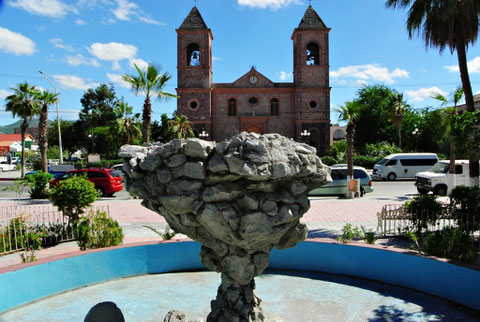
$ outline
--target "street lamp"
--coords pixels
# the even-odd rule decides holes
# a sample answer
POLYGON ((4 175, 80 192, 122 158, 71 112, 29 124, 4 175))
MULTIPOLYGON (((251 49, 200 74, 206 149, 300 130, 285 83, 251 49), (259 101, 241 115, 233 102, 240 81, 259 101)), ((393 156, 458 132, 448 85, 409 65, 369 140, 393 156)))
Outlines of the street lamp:
POLYGON ((206 130, 203 130, 199 135, 200 138, 204 139, 208 138, 209 134, 204 131, 206 130))
POLYGON ((90 134, 92 133, 88 134, 88 138, 92 139, 92 153, 95 154, 95 141, 96 135, 94 134, 90 134))
POLYGON ((304 130, 304 131, 300 133, 300 135, 302 139, 302 141, 307 140, 311 133, 306 130, 304 130))
POLYGON ((412 131, 412 135, 414 135, 415 139, 415 150, 417 150, 418 137, 419 129, 417 128, 416 127, 414 131, 412 131))
MULTIPOLYGON (((63 164, 63 157, 62 144, 61 131, 59 115, 58 98, 57 96, 56 104, 57 118, 58 134, 59 148, 59 152, 60 164, 63 164)), ((39 73, 43 75, 52 86, 55 90, 55 94, 57 95, 57 89, 54 85, 44 73, 40 70, 39 73)))

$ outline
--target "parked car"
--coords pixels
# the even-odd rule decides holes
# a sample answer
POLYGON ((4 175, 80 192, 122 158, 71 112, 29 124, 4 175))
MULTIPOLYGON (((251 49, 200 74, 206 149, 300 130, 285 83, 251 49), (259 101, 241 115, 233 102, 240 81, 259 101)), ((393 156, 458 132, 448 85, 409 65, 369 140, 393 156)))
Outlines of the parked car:
POLYGON ((461 185, 470 186, 469 167, 469 160, 455 160, 455 174, 449 174, 449 160, 441 160, 434 165, 429 171, 419 172, 415 178, 415 185, 419 193, 425 194, 432 190, 435 195, 445 196, 449 194, 454 187, 461 185))
POLYGON ((122 178, 122 182, 126 181, 125 180, 125 175, 123 171, 123 164, 119 164, 112 166, 112 170, 113 169, 119 172, 122 178))
POLYGON ((59 182, 67 179, 74 176, 84 176, 95 185, 95 190, 96 188, 98 196, 111 196, 115 193, 122 190, 123 186, 121 178, 121 174, 117 171, 113 169, 105 169, 92 168, 88 169, 84 169, 74 170, 68 171, 49 182, 51 186, 56 186, 59 182))
MULTIPOLYGON (((335 167, 331 169, 331 176, 333 181, 319 188, 313 190, 309 192, 309 195, 345 195, 347 188, 347 167, 335 167)), ((360 194, 362 197, 365 193, 369 193, 373 191, 372 184, 372 180, 370 176, 367 172, 365 168, 359 167, 354 167, 354 179, 360 179, 360 194)))
POLYGON ((10 171, 15 170, 16 166, 13 164, 9 164, 5 161, 2 161, 0 164, 0 172, 5 171, 10 171))
MULTIPOLYGON (((52 174, 54 178, 55 178, 63 174, 68 171, 73 170, 74 170, 75 167, 73 165, 69 165, 64 164, 60 165, 47 165, 48 173, 52 174)), ((36 170, 25 173, 26 176, 34 174, 38 172, 37 170, 36 170)))
POLYGON ((391 181, 397 178, 414 178, 417 173, 421 171, 428 171, 438 160, 438 156, 434 153, 399 153, 397 154, 392 154, 387 156, 378 162, 374 167, 372 175, 373 179, 387 179, 391 181))

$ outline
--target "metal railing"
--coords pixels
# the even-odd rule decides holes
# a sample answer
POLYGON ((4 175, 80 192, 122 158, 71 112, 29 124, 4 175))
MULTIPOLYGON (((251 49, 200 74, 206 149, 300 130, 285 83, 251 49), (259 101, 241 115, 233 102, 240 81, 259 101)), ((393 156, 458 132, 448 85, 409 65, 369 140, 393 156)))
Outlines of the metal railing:
POLYGON ((441 230, 447 227, 459 227, 459 222, 467 231, 471 231, 473 237, 480 237, 480 216, 473 216, 469 214, 462 214, 453 216, 449 210, 448 206, 444 206, 444 209, 439 213, 433 213, 428 211, 424 211, 414 214, 408 213, 404 205, 396 204, 388 204, 383 206, 381 212, 377 213, 377 217, 378 221, 377 230, 381 236, 397 236, 401 235, 407 230, 416 230, 420 229, 424 232, 431 232, 441 230))
MULTIPOLYGON (((69 218, 65 216, 56 208, 51 205, 33 205, 29 206, 0 206, 0 256, 6 254, 22 250, 29 247, 29 236, 33 233, 42 233, 42 245, 48 245, 66 241, 74 240, 77 235, 69 218)), ((85 213, 87 214, 91 211, 95 212, 98 210, 107 212, 107 214, 110 218, 109 207, 108 206, 95 206, 87 209, 85 213)))

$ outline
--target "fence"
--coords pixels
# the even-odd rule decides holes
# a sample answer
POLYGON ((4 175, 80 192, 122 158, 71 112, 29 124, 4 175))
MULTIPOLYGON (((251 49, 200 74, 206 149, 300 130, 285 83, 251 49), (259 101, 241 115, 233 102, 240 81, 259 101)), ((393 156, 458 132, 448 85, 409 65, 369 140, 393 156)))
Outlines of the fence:
MULTIPOLYGON (((9 253, 21 250, 29 246, 30 238, 31 234, 39 233, 45 231, 46 233, 42 240, 42 245, 47 245, 65 241, 75 240, 76 234, 73 228, 72 224, 66 216, 56 208, 51 205, 34 205, 30 206, 0 206, 0 256, 9 253)), ((109 206, 96 206, 88 209, 86 213, 90 211, 105 211, 109 217, 109 206)))
POLYGON ((422 230, 428 232, 441 230, 447 227, 459 227, 459 223, 461 223, 463 228, 468 231, 475 230, 470 234, 475 237, 480 237, 480 216, 475 216, 464 214, 453 216, 449 210, 448 206, 444 206, 444 209, 438 214, 427 211, 423 211, 414 215, 407 212, 404 206, 399 204, 388 204, 382 207, 381 212, 377 213, 378 224, 377 229, 381 236, 397 236, 403 234, 407 229, 414 230, 415 228, 415 223, 423 222, 422 230))

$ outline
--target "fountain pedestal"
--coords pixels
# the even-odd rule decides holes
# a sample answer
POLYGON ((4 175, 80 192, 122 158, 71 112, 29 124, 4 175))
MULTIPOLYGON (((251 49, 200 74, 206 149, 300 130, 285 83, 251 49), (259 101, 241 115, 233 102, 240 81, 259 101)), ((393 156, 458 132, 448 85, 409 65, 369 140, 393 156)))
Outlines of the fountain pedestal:
POLYGON ((307 228, 299 220, 309 208, 308 192, 330 181, 329 171, 319 159, 314 148, 275 134, 261 135, 243 132, 227 141, 216 143, 197 139, 175 140, 163 145, 123 146, 118 154, 125 160, 123 169, 126 174, 128 191, 144 200, 142 205, 162 215, 173 229, 203 244, 200 256, 204 265, 209 269, 222 273, 222 282, 218 290, 217 297, 212 303, 208 321, 265 321, 260 305, 261 301, 255 294, 254 277, 260 275, 268 265, 269 254, 273 246, 282 249, 295 246, 307 236, 307 228))

